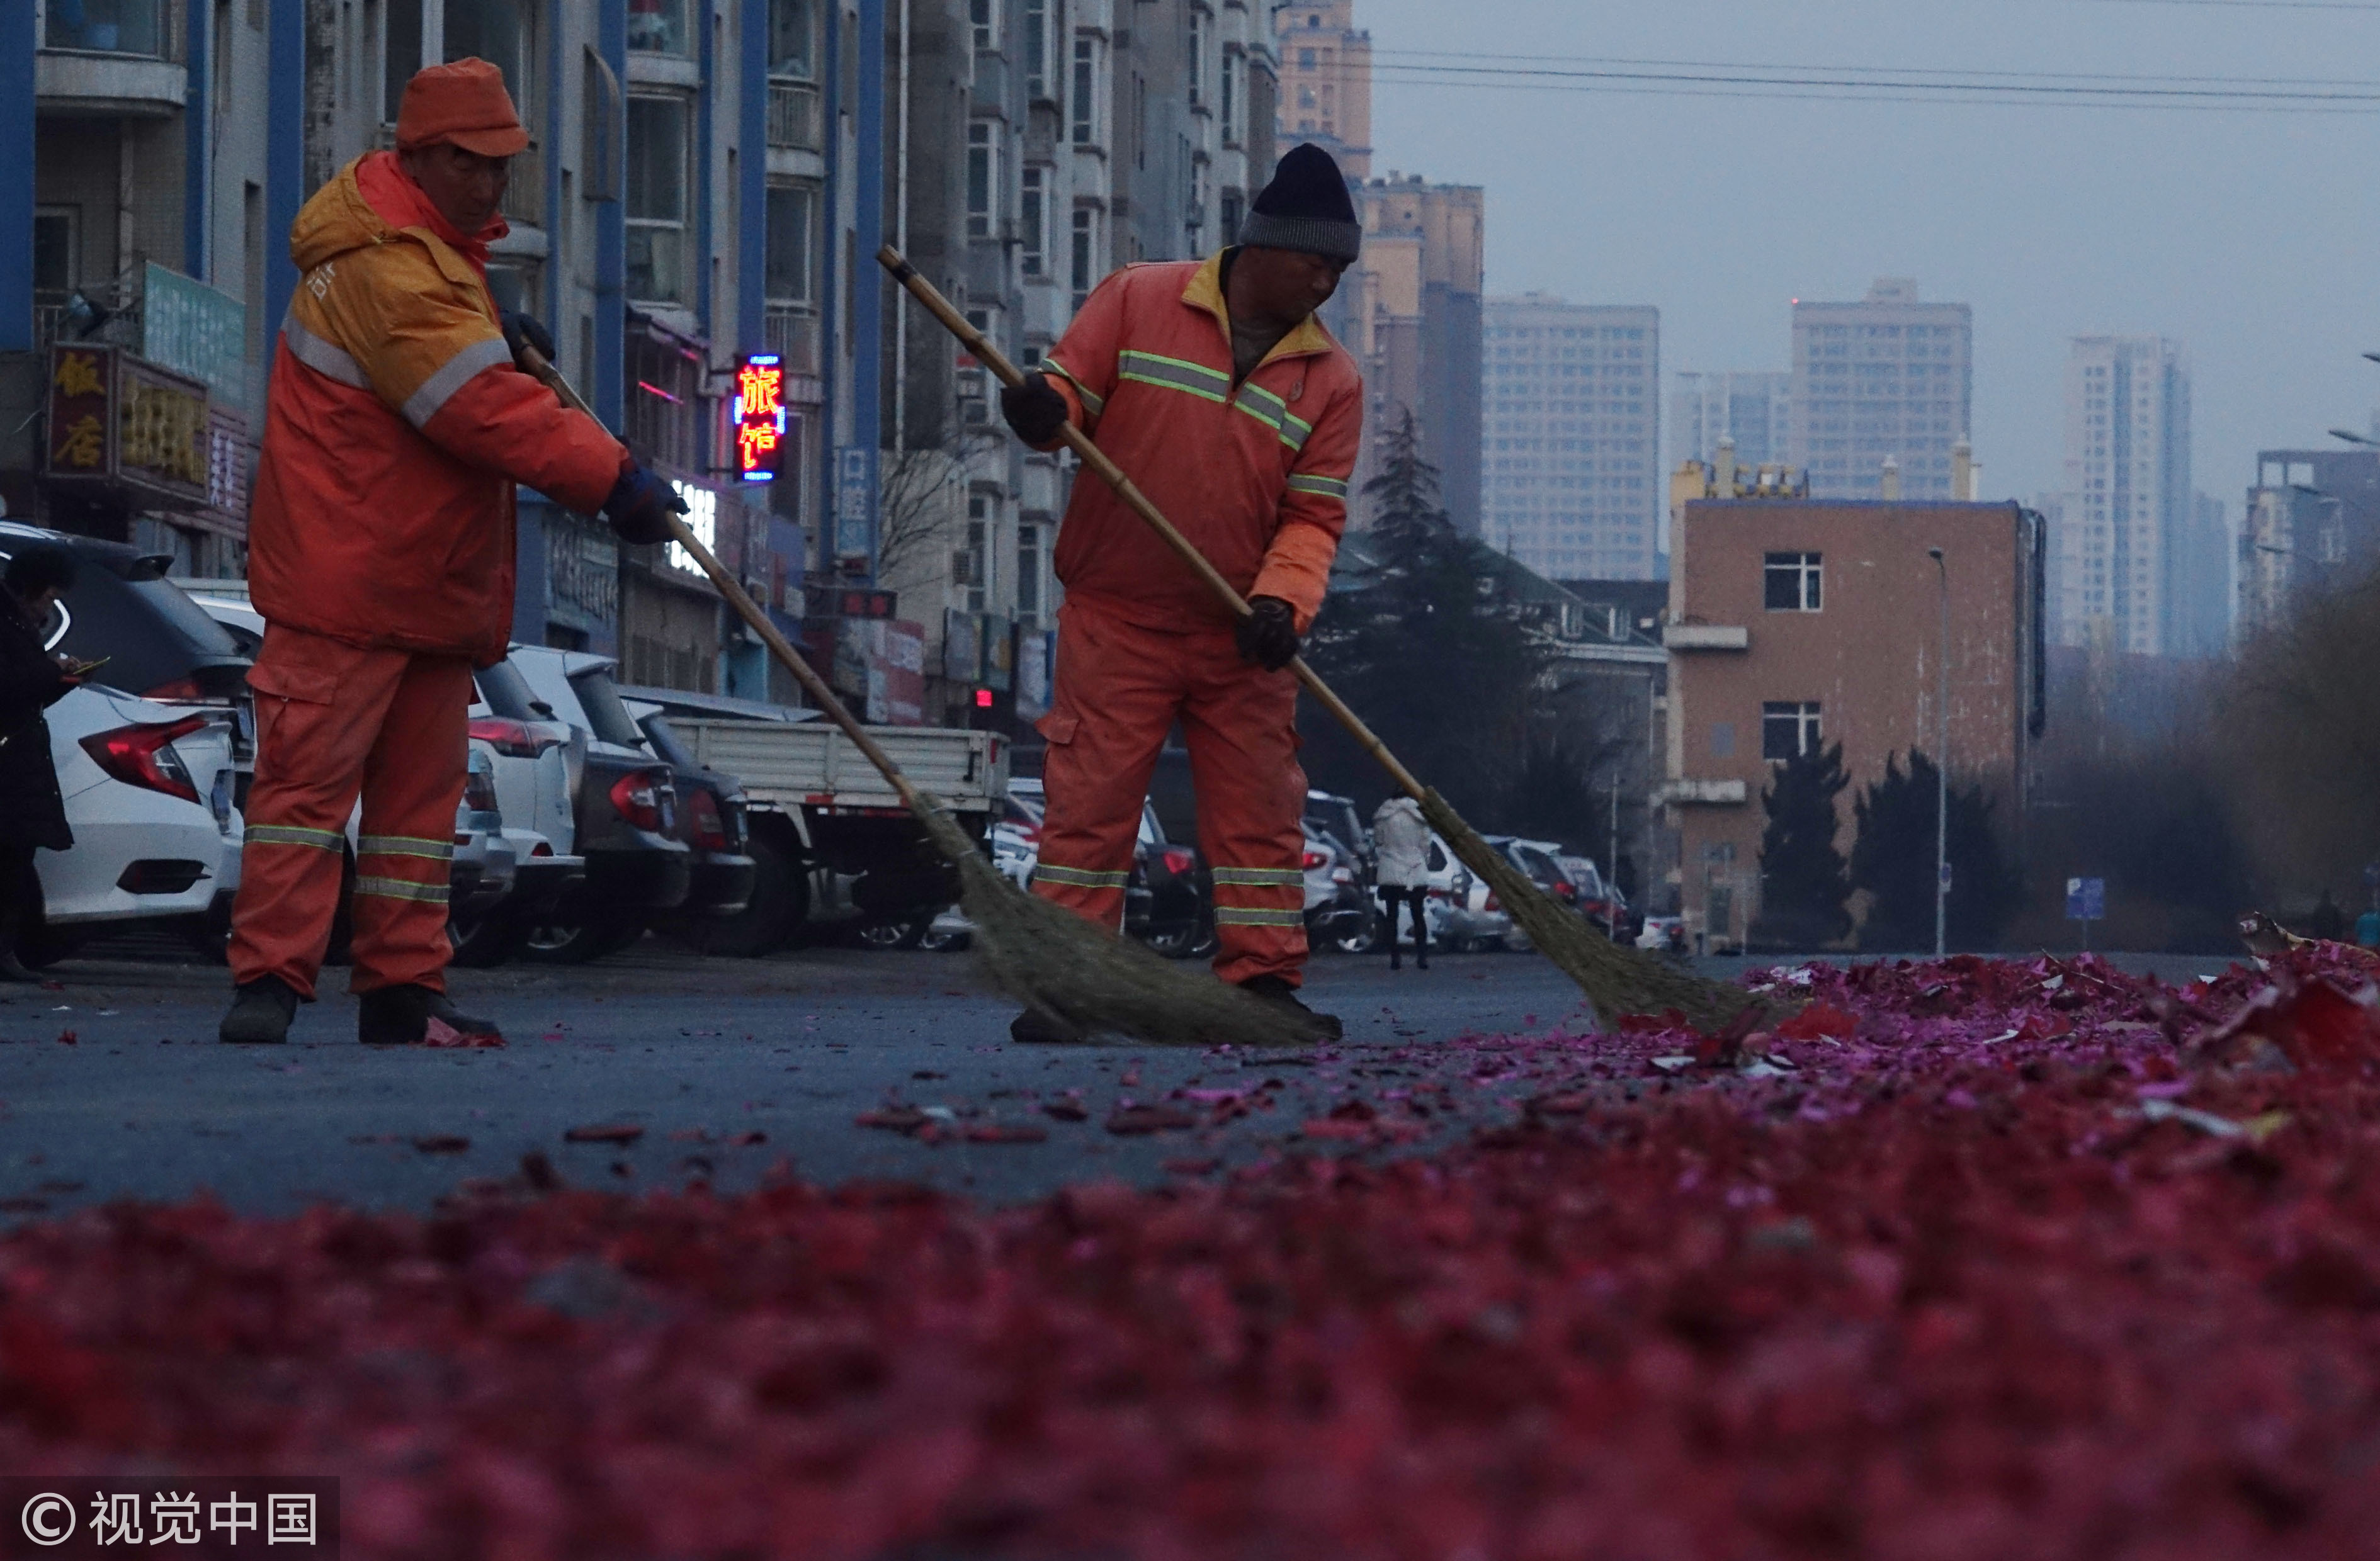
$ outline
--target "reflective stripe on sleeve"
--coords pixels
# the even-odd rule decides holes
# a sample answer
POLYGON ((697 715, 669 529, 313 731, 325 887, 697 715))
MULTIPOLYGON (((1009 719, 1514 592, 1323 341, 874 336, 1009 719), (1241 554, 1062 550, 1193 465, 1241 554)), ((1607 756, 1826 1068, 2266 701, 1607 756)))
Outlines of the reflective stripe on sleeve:
POLYGON ((1313 426, 1284 410, 1280 435, 1281 442, 1293 452, 1299 451, 1313 433, 1313 426))
POLYGON ((1101 872, 1039 864, 1034 869, 1034 878, 1065 886, 1099 889, 1125 888, 1129 881, 1129 872, 1101 872))
POLYGON ((376 877, 358 877, 354 884, 357 894, 425 902, 444 903, 449 900, 449 886, 419 883, 407 880, 376 877))
POLYGON ((1287 478, 1286 485, 1288 490, 1342 501, 1348 499, 1349 481, 1309 474, 1294 474, 1287 478))
POLYGON ((291 846, 336 853, 343 847, 344 836, 340 831, 285 826, 251 825, 244 830, 244 844, 291 846))
POLYGON ((1295 910, 1263 910, 1235 907, 1218 906, 1213 914, 1217 926, 1238 926, 1295 927, 1303 925, 1303 912, 1295 910))
POLYGON ((476 341, 459 350, 428 378, 404 404, 399 411, 418 430, 422 429, 466 382, 486 369, 513 362, 510 348, 501 335, 476 341))
POLYGON ((357 389, 371 389, 370 380, 358 363, 346 352, 307 329, 295 316, 294 307, 284 316, 283 336, 293 357, 302 364, 334 381, 357 389))
POLYGON ((1087 413, 1095 418, 1104 411, 1104 400, 1089 389, 1081 379, 1054 357, 1045 357, 1040 367, 1049 372, 1055 373, 1073 386, 1081 399, 1087 413))
POLYGON ((1286 412, 1286 403, 1280 397, 1250 382, 1243 386, 1234 400, 1233 405, 1276 433, 1281 430, 1286 412))
POLYGON ((451 861, 455 848, 451 840, 427 839, 408 837, 384 837, 364 836, 358 842, 358 855, 397 855, 437 861, 451 861))
POLYGON ((1120 378, 1181 391, 1220 405, 1230 401, 1231 375, 1196 363, 1127 349, 1120 354, 1120 378))

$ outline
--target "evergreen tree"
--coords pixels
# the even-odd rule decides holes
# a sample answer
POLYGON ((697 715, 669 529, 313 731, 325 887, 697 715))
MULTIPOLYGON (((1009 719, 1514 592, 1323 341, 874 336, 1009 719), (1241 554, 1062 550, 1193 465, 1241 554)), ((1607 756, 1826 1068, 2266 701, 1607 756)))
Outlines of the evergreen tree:
POLYGON ((1812 751, 1774 767, 1772 783, 1762 793, 1767 819, 1760 853, 1762 881, 1761 910, 1749 936, 1755 946, 1779 950, 1811 951, 1840 942, 1852 927, 1846 903, 1852 891, 1849 867, 1835 841, 1840 827, 1836 798, 1849 786, 1840 743, 1830 748, 1812 751))
MULTIPOLYGON (((1855 805, 1858 833, 1851 858, 1852 883, 1875 896, 1859 937, 1863 951, 1904 953, 1932 949, 1934 938, 1938 768, 1922 751, 1912 749, 1905 772, 1897 756, 1889 758, 1884 778, 1864 789, 1855 805)), ((2018 896, 2014 877, 2002 860, 1992 819, 1993 807, 1979 785, 1950 790, 1947 849, 1953 882, 1947 906, 1949 941, 1955 950, 1986 950, 1994 947, 2018 896)))
MULTIPOLYGON (((1311 661, 1404 761, 1464 812, 1492 818, 1509 797, 1526 754, 1530 709, 1539 670, 1536 655, 1518 624, 1491 591, 1484 591, 1480 544, 1457 533, 1439 502, 1439 473, 1420 454, 1418 434, 1409 410, 1387 436, 1383 471, 1363 489, 1373 517, 1365 541, 1378 567, 1333 591, 1317 623, 1306 651, 1311 661)), ((1383 783, 1374 762, 1323 712, 1308 702, 1304 709, 1305 761, 1317 784, 1364 798, 1383 795, 1383 783)))

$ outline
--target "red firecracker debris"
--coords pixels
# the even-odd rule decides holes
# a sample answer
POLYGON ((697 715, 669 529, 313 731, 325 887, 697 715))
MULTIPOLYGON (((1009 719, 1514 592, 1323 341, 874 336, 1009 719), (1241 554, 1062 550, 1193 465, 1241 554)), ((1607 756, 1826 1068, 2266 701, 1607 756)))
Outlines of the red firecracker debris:
POLYGON ((1735 1036, 1722 1066, 1699 1066, 1683 1023, 1462 1040, 1378 1052, 1281 1100, 1301 1117, 1375 1135, 1354 1147, 1238 1165, 1169 1159, 1162 1188, 1100 1183, 998 1209, 892 1182, 634 1194, 567 1189, 546 1165, 511 1186, 477 1180, 431 1218, 320 1207, 286 1219, 118 1203, 0 1233, 0 1468, 26 1474, 213 1470, 339 1475, 349 1558, 500 1555, 533 1561, 687 1557, 1327 1556, 1354 1561, 1909 1557, 2169 1561, 2368 1555, 2380 1520, 2380 1034, 2362 972, 2303 950, 2176 990, 2094 960, 1963 961, 1764 974, 1756 986, 1854 1019, 1735 1036), (1426 1100, 1492 1123, 1454 1146, 1395 1159, 1381 1142, 1426 1100))

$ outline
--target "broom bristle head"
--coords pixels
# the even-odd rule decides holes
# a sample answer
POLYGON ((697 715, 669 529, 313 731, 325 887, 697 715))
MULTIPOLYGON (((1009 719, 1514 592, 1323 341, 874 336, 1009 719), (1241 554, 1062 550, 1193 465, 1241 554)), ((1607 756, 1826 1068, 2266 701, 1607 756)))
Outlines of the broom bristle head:
POLYGON ((1540 951, 1577 983, 1605 1025, 1629 1015, 1658 1015, 1675 1009, 1699 1028, 1713 1029, 1730 1023, 1755 1001, 1743 988, 1701 977, 1600 936, 1584 918, 1558 904, 1501 853, 1487 843, 1435 790, 1427 790, 1421 801, 1424 816, 1457 856, 1489 883, 1506 910, 1540 951))
POLYGON ((999 989, 1021 1003, 1063 1022, 1088 1036, 1113 1034, 1160 1046, 1307 1047, 1323 1038, 1304 1015, 1280 1003, 1267 1001, 1202 973, 1194 974, 1047 901, 1024 893, 998 872, 949 817, 927 797, 921 812, 936 847, 961 870, 964 912, 974 925, 974 942, 981 968, 999 989))

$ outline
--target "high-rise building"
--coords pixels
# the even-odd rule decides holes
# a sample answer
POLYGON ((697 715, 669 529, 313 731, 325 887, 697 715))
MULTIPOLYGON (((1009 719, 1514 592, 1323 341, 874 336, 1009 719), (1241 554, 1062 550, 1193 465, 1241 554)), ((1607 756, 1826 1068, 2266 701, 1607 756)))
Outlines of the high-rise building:
POLYGON ((1663 496, 1659 460, 1659 315, 1655 308, 1575 306, 1544 294, 1488 300, 1484 357, 1485 401, 1482 538, 1543 575, 1564 578, 1645 579, 1655 577, 1663 496))
POLYGON ((1484 272, 1484 192, 1477 187, 1442 186, 1394 175, 1370 181, 1352 191, 1365 232, 1363 256, 1348 272, 1323 319, 1363 369, 1367 393, 1365 440, 1354 479, 1356 492, 1378 473, 1386 438, 1408 413, 1414 417, 1423 457, 1439 469, 1443 504, 1458 530, 1481 533, 1481 344, 1484 272))
POLYGON ((2090 336, 2073 341, 2067 376, 2065 499, 2055 539, 2058 592, 2051 615, 2058 644, 2148 655, 2199 654, 2201 632, 2195 596, 2207 565, 2194 559, 2200 529, 2191 474, 2191 399, 2188 371, 2180 344, 2155 336, 2090 336))
POLYGON ((1330 151, 1350 180, 1369 179, 1371 169, 1371 37, 1354 26, 1354 0, 1297 0, 1279 9, 1276 18, 1280 53, 1280 127, 1284 146, 1308 140, 1330 151))
POLYGON ((2287 622, 2294 598, 2380 559, 2380 450, 2270 450, 2259 453, 2257 483, 2247 490, 2245 513, 2237 536, 2236 631, 2243 640, 2287 622))
POLYGON ((1791 375, 1774 371, 1682 372, 1675 376, 1670 422, 1671 447, 1670 469, 1690 459, 1710 466, 1716 462, 1719 439, 1732 438, 1738 465, 1755 467, 1786 463, 1788 454, 1791 375))
POLYGON ((1790 430, 1786 461, 1807 473, 1814 499, 1884 499, 1886 462, 1897 464, 1900 495, 1910 501, 1954 501, 1953 448, 1971 431, 1973 311, 1967 305, 1922 302, 1913 280, 1878 280, 1859 303, 1797 303, 1793 306, 1790 430))

